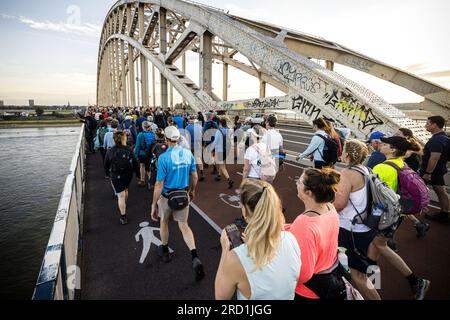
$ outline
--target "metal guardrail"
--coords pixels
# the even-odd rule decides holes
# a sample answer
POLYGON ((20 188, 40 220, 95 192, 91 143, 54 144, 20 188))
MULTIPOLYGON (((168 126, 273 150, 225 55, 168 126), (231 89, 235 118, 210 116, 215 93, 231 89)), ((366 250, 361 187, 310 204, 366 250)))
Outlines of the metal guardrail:
POLYGON ((85 167, 85 151, 84 126, 83 124, 75 152, 60 200, 53 226, 40 271, 32 299, 35 300, 71 300, 75 299, 76 290, 79 289, 80 269, 77 264, 79 261, 79 250, 81 247, 79 243, 82 235, 85 167))

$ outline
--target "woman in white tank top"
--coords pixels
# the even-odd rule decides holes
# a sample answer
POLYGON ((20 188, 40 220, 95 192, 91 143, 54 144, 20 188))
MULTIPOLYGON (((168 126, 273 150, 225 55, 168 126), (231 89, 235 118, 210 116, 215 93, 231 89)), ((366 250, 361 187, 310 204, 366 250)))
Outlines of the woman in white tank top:
POLYGON ((221 237, 222 253, 215 281, 215 299, 231 299, 236 291, 238 300, 285 300, 294 299, 297 282, 300 272, 300 249, 294 236, 288 232, 281 231, 284 224, 281 202, 273 187, 267 182, 256 180, 244 180, 241 186, 241 200, 243 215, 248 223, 245 233, 244 244, 230 251, 230 242, 224 229, 221 237))
POLYGON ((376 235, 375 231, 362 224, 360 219, 354 222, 355 217, 358 218, 358 213, 361 214, 366 210, 368 198, 366 179, 362 172, 366 175, 370 172, 362 165, 368 156, 368 150, 365 144, 357 140, 348 140, 345 144, 342 156, 342 160, 349 167, 341 172, 341 179, 337 188, 338 190, 334 204, 336 209, 339 213, 340 217, 339 246, 347 249, 346 253, 348 257, 348 264, 350 268, 352 280, 365 299, 375 300, 379 300, 380 296, 372 284, 367 278, 367 269, 372 265, 376 265, 374 255, 369 248, 373 240, 376 235))

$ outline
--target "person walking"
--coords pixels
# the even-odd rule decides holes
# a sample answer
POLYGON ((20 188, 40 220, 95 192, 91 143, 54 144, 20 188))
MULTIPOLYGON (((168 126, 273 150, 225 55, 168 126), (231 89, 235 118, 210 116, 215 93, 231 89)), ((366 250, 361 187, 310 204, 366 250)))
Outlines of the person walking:
POLYGON ((120 212, 120 222, 123 226, 128 223, 126 209, 126 205, 128 198, 128 192, 129 186, 133 177, 133 170, 136 174, 136 177, 139 181, 140 173, 138 163, 134 155, 127 146, 127 137, 125 133, 121 131, 116 131, 113 137, 116 145, 113 148, 109 149, 105 157, 104 167, 106 172, 108 172, 110 176, 113 189, 118 198, 118 204, 120 212))
POLYGON ((149 176, 150 172, 151 152, 152 147, 155 142, 155 134, 151 130, 151 126, 148 121, 144 121, 142 124, 143 131, 137 135, 136 145, 134 149, 135 157, 139 160, 140 166, 140 180, 137 186, 144 187, 146 183, 145 181, 149 176))
POLYGON ((162 244, 159 248, 159 253, 164 262, 170 262, 172 258, 168 248, 169 236, 169 218, 172 216, 177 223, 182 234, 184 240, 190 251, 192 259, 192 264, 195 274, 195 280, 199 281, 204 278, 205 274, 203 265, 198 256, 194 236, 191 229, 188 224, 189 204, 194 198, 198 178, 194 158, 190 151, 178 146, 178 142, 181 136, 179 131, 175 126, 170 126, 165 129, 166 143, 169 147, 167 151, 160 156, 158 161, 157 176, 152 202, 151 215, 152 220, 157 221, 160 217, 160 232, 162 244))
POLYGON ((432 136, 425 146, 419 173, 423 179, 427 184, 431 185, 438 197, 440 208, 440 212, 436 214, 425 214, 426 218, 441 224, 450 225, 450 220, 449 216, 450 208, 450 198, 446 190, 444 177, 447 172, 447 162, 450 158, 447 158, 450 153, 450 141, 443 129, 445 124, 445 119, 440 116, 433 116, 428 118, 425 126, 426 130, 432 134, 432 136))
POLYGON ((300 249, 295 238, 290 232, 281 231, 285 221, 282 211, 281 201, 274 189, 269 183, 262 181, 247 179, 242 182, 240 195, 243 215, 249 224, 245 231, 244 243, 236 248, 230 248, 230 243, 225 229, 222 233, 220 240, 222 248, 222 252, 215 280, 215 297, 220 300, 231 299, 236 291, 238 300, 292 300, 295 295, 295 290, 301 267, 300 249))
POLYGON ((369 138, 366 143, 374 150, 370 156, 367 163, 367 167, 372 169, 377 165, 384 162, 386 158, 384 154, 380 152, 381 138, 385 137, 384 133, 380 131, 377 131, 370 134, 369 138))
POLYGON ((193 153, 197 167, 200 173, 199 181, 204 181, 204 176, 202 156, 203 151, 202 147, 203 137, 203 130, 202 126, 199 121, 196 121, 196 116, 190 116, 188 122, 186 129, 189 133, 190 139, 191 152, 193 153))
MULTIPOLYGON (((405 138, 396 136, 386 138, 381 138, 381 142, 380 151, 385 155, 387 160, 383 163, 376 166, 373 170, 379 177, 383 181, 394 191, 398 193, 399 180, 397 170, 393 167, 385 163, 390 162, 400 168, 404 167, 403 157, 405 156, 408 150, 416 151, 420 150, 419 147, 412 144, 405 138)), ((410 284, 415 300, 423 300, 430 286, 430 281, 426 279, 417 277, 401 257, 387 245, 388 240, 393 238, 396 228, 379 234, 375 237, 371 245, 375 257, 374 261, 378 261, 378 259, 381 255, 398 270, 400 271, 410 284)), ((402 222, 400 218, 399 223, 402 222)))
POLYGON ((334 205, 339 214, 339 246, 346 249, 352 282, 361 293, 366 300, 380 300, 380 297, 376 289, 368 279, 367 272, 370 266, 376 265, 375 258, 369 254, 369 249, 370 245, 377 234, 376 230, 371 229, 362 223, 358 223, 359 214, 363 214, 370 204, 371 199, 368 196, 368 185, 365 176, 369 175, 368 169, 362 165, 368 157, 368 148, 363 142, 356 140, 347 140, 344 146, 342 157, 342 161, 347 167, 341 171, 341 178, 337 187, 337 191, 334 205))
POLYGON ((220 124, 219 130, 217 130, 215 134, 215 138, 211 146, 211 150, 214 150, 215 158, 215 162, 218 167, 218 174, 215 179, 217 181, 222 181, 221 174, 227 179, 229 190, 233 187, 234 183, 231 179, 226 167, 226 162, 228 153, 232 147, 230 132, 230 130, 228 127, 226 118, 223 118, 219 120, 220 124))
POLYGON ((321 168, 334 165, 333 161, 337 160, 338 146, 335 140, 331 137, 326 132, 329 128, 328 124, 325 119, 320 118, 313 121, 313 130, 316 132, 306 150, 297 156, 297 161, 303 158, 307 158, 311 159, 314 163, 314 168, 321 169, 321 168), (324 159, 325 157, 326 144, 327 140, 335 144, 335 150, 333 151, 335 154, 329 154, 335 159, 324 159))
POLYGON ((341 276, 338 260, 338 249, 339 217, 333 204, 338 184, 340 180, 340 173, 330 168, 316 169, 312 168, 305 170, 297 182, 298 198, 305 204, 305 210, 294 221, 291 225, 286 225, 284 229, 289 231, 295 236, 301 251, 301 269, 296 289, 296 300, 315 299, 345 300, 346 296, 346 288, 341 276))

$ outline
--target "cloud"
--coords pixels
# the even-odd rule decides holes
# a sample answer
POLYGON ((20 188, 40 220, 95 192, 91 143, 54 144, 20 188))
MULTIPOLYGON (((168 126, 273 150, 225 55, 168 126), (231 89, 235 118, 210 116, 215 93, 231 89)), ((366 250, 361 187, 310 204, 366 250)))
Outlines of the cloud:
POLYGON ((0 14, 0 18, 7 20, 16 20, 21 23, 29 26, 30 28, 38 30, 43 30, 57 32, 67 34, 73 34, 81 36, 99 37, 101 33, 101 26, 89 23, 79 24, 64 22, 39 21, 36 21, 27 17, 21 16, 17 17, 4 14, 0 14))

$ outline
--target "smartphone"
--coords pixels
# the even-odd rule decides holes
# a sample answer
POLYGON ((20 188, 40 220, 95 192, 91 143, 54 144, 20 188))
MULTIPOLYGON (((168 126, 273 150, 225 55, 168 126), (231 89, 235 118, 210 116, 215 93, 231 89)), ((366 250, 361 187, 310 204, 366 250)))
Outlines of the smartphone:
POLYGON ((227 233, 228 237, 230 241, 230 249, 232 249, 240 246, 243 242, 241 237, 241 233, 238 228, 235 224, 230 224, 232 225, 228 225, 225 229, 227 233))

